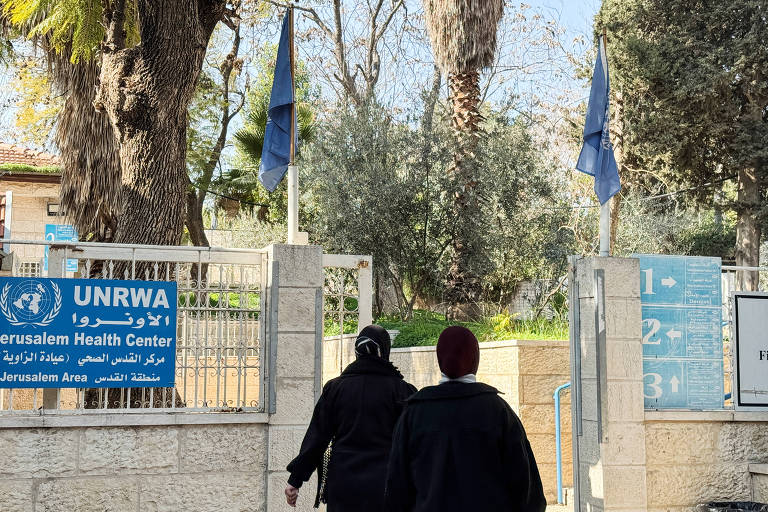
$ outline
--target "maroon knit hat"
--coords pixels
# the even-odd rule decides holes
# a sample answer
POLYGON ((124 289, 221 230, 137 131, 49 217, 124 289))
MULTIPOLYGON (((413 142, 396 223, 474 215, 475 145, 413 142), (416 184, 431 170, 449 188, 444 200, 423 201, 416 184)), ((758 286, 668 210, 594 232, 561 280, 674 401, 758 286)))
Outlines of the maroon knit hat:
POLYGON ((442 331, 439 337, 436 350, 440 370, 449 378, 454 379, 469 374, 476 374, 479 366, 479 343, 473 333, 467 328, 459 326, 451 326, 442 331))

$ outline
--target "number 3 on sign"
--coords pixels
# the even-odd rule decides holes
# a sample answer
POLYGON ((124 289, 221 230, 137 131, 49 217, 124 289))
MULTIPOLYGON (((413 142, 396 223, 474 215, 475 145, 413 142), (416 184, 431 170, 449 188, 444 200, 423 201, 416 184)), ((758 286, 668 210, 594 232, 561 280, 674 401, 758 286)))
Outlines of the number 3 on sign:
POLYGON ((660 330, 661 325, 661 321, 654 319, 651 318, 647 319, 643 319, 643 325, 651 328, 643 337, 642 343, 652 345, 661 345, 661 338, 658 338, 655 340, 650 339, 660 330))
POLYGON ((653 394, 647 394, 644 389, 644 397, 650 399, 657 399, 661 397, 663 392, 660 386, 662 382, 662 378, 660 374, 656 373, 647 373, 643 375, 645 380, 646 380, 645 387, 647 390, 649 387, 653 394), (652 382, 647 382, 647 377, 652 377, 652 382))

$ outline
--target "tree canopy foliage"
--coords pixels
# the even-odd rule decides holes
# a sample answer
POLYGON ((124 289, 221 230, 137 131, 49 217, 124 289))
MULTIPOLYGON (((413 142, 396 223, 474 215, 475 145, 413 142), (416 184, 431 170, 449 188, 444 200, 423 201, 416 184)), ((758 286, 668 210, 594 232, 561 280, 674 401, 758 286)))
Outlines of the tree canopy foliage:
MULTIPOLYGON (((312 236, 331 251, 373 254, 378 286, 395 289, 402 316, 409 317, 416 301, 447 305, 445 276, 453 260, 450 250, 457 226, 450 199, 452 184, 446 170, 452 163, 453 140, 448 116, 440 115, 432 128, 394 121, 379 105, 372 105, 343 112, 331 123, 324 124, 315 143, 309 146, 302 165, 303 179, 308 186, 304 198, 304 219, 310 227, 312 236)), ((476 258, 469 260, 471 273, 485 277, 479 299, 505 307, 517 284, 524 279, 560 276, 572 240, 570 231, 561 228, 568 210, 547 209, 562 203, 545 161, 536 155, 536 146, 525 124, 493 115, 486 124, 489 136, 479 147, 479 182, 491 184, 482 188, 479 214, 469 242, 480 249, 476 258)))
POLYGON ((99 232, 102 238, 123 242, 175 244, 181 240, 188 180, 185 168, 187 113, 213 30, 220 21, 235 27, 237 0, 230 9, 226 0, 157 2, 142 0, 2 0, 3 12, 11 24, 27 37, 38 40, 47 52, 59 86, 66 92, 67 98, 58 127, 57 142, 61 150, 66 185, 62 191, 62 202, 67 204, 82 232, 99 232), (147 223, 146 219, 155 217, 156 222, 147 223), (162 210, 166 215, 155 215, 162 210))
POLYGON ((733 177, 738 177, 738 195, 730 204, 738 213, 736 258, 738 264, 757 266, 761 234, 760 225, 768 166, 768 55, 768 10, 761 0, 735 0, 727 2, 712 0, 606 0, 596 21, 597 27, 607 28, 609 57, 614 78, 624 176, 645 189, 696 187, 696 193, 690 196, 710 205, 719 188, 710 184, 733 177))

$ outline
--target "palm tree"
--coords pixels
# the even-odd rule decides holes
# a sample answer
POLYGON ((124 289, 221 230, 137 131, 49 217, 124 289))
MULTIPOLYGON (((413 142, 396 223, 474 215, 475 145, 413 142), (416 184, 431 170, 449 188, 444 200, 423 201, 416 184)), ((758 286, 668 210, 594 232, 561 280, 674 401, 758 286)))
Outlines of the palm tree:
MULTIPOLYGON (((223 172, 213 183, 218 192, 230 198, 246 203, 250 202, 267 203, 273 206, 279 206, 284 203, 272 196, 261 193, 262 189, 258 177, 258 171, 264 142, 265 132, 268 116, 268 104, 265 98, 259 98, 255 102, 247 116, 244 127, 235 133, 235 147, 246 165, 241 168, 236 168, 223 172)), ((296 149, 300 153, 301 143, 309 142, 314 138, 316 127, 314 120, 314 114, 308 103, 296 103, 296 113, 298 124, 298 137, 300 145, 296 149)), ((263 205, 259 212, 259 219, 266 220, 269 216, 268 209, 263 205)), ((226 202, 219 201, 229 215, 235 212, 234 208, 226 208, 226 202)))
POLYGON ((29 2, 2 0, 4 9, 0 16, 0 33, 15 34, 32 39, 41 49, 46 57, 56 91, 66 98, 56 122, 55 142, 59 150, 62 172, 60 200, 68 221, 74 225, 82 236, 92 241, 111 241, 115 231, 120 203, 121 173, 118 144, 108 118, 95 110, 93 106, 99 74, 98 62, 85 48, 96 48, 101 37, 100 20, 90 18, 82 11, 75 9, 67 15, 60 26, 47 26, 43 23, 54 13, 61 17, 61 8, 57 6, 37 7, 29 2), (78 27, 80 36, 79 46, 70 43, 72 27, 78 27), (60 43, 63 37, 68 44, 60 43))
POLYGON ((116 230, 121 199, 121 169, 118 144, 108 118, 93 108, 99 71, 95 60, 73 64, 68 57, 51 54, 48 61, 53 63, 54 86, 67 97, 57 120, 55 142, 59 149, 62 170, 61 203, 69 221, 75 226, 81 235, 93 241, 111 242, 116 230))
MULTIPOLYGON (((268 104, 262 104, 248 113, 245 126, 235 134, 236 148, 256 167, 260 164, 268 115, 268 104)), ((300 142, 308 142, 314 137, 315 129, 313 110, 306 103, 296 103, 296 115, 299 129, 298 138, 300 142)))
POLYGON ((493 63, 496 47, 497 28, 503 14, 504 0, 423 0, 431 44, 436 63, 448 78, 453 129, 457 140, 452 166, 449 170, 453 187, 455 225, 452 244, 453 256, 447 279, 446 298, 449 304, 448 316, 454 319, 477 315, 481 288, 480 278, 472 271, 471 261, 483 250, 473 240, 472 232, 477 229, 478 197, 478 181, 476 177, 476 150, 482 133, 481 128, 479 72, 493 63))

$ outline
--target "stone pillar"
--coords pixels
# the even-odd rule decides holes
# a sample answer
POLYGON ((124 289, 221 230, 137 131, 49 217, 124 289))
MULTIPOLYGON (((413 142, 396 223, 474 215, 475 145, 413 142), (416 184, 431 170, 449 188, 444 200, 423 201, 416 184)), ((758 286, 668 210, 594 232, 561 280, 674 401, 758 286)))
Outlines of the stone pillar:
MULTIPOLYGON (((314 405, 321 389, 319 361, 321 356, 322 324, 322 296, 324 281, 322 262, 322 248, 318 246, 274 245, 268 247, 268 295, 273 298, 268 319, 272 316, 267 338, 272 350, 271 360, 263 363, 269 365, 270 389, 274 391, 272 402, 267 397, 267 409, 270 413, 268 436, 267 484, 267 512, 287 510, 284 494, 288 476, 285 467, 298 453, 301 442, 312 415, 314 405), (275 320, 275 303, 277 307, 275 320)), ((301 488, 297 511, 311 511, 314 504, 316 481, 314 477, 301 488)))
MULTIPOLYGON (((591 257, 575 261, 575 272, 579 295, 579 329, 581 380, 581 434, 578 438, 579 501, 581 511, 630 511, 646 510, 647 503, 642 354, 639 259, 591 257), (596 307, 601 294, 604 298, 603 314, 596 315, 596 307), (599 279, 597 270, 602 270, 605 279, 599 279)), ((574 432, 579 427, 574 423, 574 432)))

